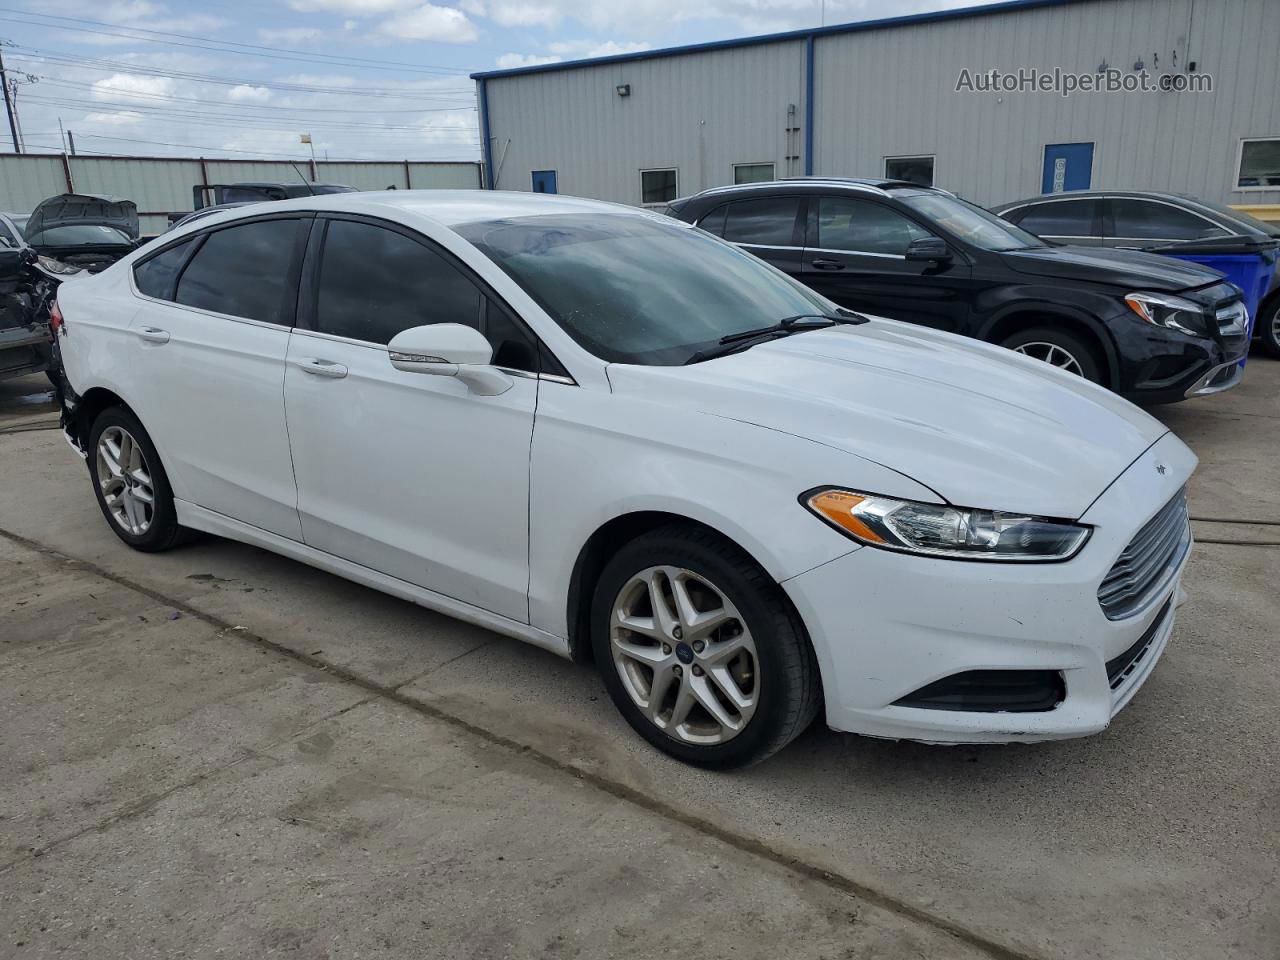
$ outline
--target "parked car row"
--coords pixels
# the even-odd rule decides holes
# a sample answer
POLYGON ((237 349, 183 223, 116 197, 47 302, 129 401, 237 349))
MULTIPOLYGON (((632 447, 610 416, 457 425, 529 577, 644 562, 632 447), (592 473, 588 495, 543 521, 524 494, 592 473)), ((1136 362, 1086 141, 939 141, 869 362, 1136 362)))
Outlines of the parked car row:
POLYGON ((187 223, 101 272, 63 285, 52 317, 61 364, 64 431, 86 461, 93 492, 112 531, 133 549, 163 551, 193 529, 244 541, 596 666, 614 703, 638 734, 679 759, 714 768, 754 762, 785 746, 819 714, 836 730, 932 742, 1027 742, 1102 731, 1149 677, 1172 633, 1191 541, 1184 488, 1197 460, 1162 424, 1088 376, 1133 396, 1174 399, 1234 383, 1244 346, 1238 293, 1203 268, 1132 252, 1058 249, 943 192, 884 182, 820 181, 719 191, 680 206, 687 223, 654 212, 552 195, 438 191, 311 196, 220 211, 187 223), (883 318, 907 306, 917 324, 883 318), (1066 354, 1040 363, 1039 344, 1066 354))
POLYGON ((1215 270, 1163 256, 1126 249, 1058 245, 945 191, 897 181, 848 179, 804 179, 719 188, 671 203, 670 214, 747 249, 843 307, 915 323, 1001 345, 1072 372, 1138 402, 1161 403, 1219 392, 1237 384, 1249 343, 1249 317, 1240 291, 1215 270))

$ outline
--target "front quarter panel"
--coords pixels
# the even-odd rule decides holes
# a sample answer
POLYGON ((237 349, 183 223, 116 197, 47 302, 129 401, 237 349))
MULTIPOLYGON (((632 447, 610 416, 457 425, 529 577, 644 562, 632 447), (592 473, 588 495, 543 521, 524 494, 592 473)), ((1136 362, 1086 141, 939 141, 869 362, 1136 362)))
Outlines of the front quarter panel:
POLYGON ((860 548, 812 515, 798 501, 800 494, 819 485, 839 485, 928 502, 940 502, 932 491, 895 471, 847 453, 790 434, 657 401, 546 381, 541 384, 531 458, 530 497, 530 611, 532 624, 561 638, 568 635, 567 599, 574 566, 583 547, 597 530, 615 518, 638 512, 664 512, 705 524, 737 543, 779 582, 860 548))

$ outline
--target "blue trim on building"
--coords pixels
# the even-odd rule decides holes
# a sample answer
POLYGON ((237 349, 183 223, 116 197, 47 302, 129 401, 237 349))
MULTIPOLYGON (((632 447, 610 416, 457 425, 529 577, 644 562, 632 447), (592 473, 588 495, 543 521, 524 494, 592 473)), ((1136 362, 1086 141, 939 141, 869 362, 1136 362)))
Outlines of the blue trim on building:
POLYGON ((662 58, 698 52, 746 47, 791 40, 809 40, 830 35, 868 31, 900 26, 969 18, 1043 7, 1063 6, 1074 3, 1093 2, 1095 0, 1004 0, 1000 2, 973 7, 893 17, 749 37, 687 45, 597 58, 545 64, 502 70, 476 72, 470 75, 471 79, 482 81, 489 78, 508 77, 662 58))
POLYGON ((480 128, 482 155, 484 167, 484 178, 483 189, 494 190, 494 172, 492 166, 492 159, 489 116, 487 96, 487 83, 482 77, 478 82, 478 94, 480 114, 480 128))
POLYGON ((805 176, 812 176, 814 171, 813 152, 814 147, 815 87, 815 37, 811 35, 806 39, 805 62, 805 95, 803 165, 805 176))

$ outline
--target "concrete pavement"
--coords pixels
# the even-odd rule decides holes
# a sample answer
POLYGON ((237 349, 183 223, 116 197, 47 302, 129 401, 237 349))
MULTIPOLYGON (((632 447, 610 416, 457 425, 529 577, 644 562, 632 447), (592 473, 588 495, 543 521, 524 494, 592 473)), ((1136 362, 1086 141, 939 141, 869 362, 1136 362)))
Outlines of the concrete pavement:
POLYGON ((1157 411, 1203 458, 1190 492, 1194 516, 1265 522, 1197 524, 1198 546, 1176 635, 1153 678, 1107 733, 1087 740, 1037 746, 941 749, 812 731, 768 763, 730 776, 687 769, 654 752, 621 723, 592 671, 246 546, 208 539, 157 557, 131 553, 105 528, 80 465, 55 432, 0 433, 0 558, 35 572, 15 595, 7 572, 0 600, 0 684, 5 720, 0 947, 98 956, 251 955, 297 947, 313 955, 659 956, 673 946, 714 956, 952 956, 1254 958, 1280 957, 1280 773, 1276 763, 1280 549, 1239 543, 1280 538, 1280 364, 1255 358, 1241 389, 1157 411))

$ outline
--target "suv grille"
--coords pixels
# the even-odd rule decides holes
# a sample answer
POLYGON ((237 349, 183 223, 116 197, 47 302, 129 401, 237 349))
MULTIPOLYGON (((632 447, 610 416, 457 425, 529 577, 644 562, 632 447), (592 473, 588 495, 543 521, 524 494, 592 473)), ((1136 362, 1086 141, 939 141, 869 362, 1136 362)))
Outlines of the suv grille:
POLYGON ((1163 587, 1182 561, 1190 546, 1191 536, 1184 488, 1178 492, 1161 511, 1139 530, 1103 580, 1098 590, 1099 603, 1108 619, 1119 620, 1137 613, 1157 590, 1163 587))

